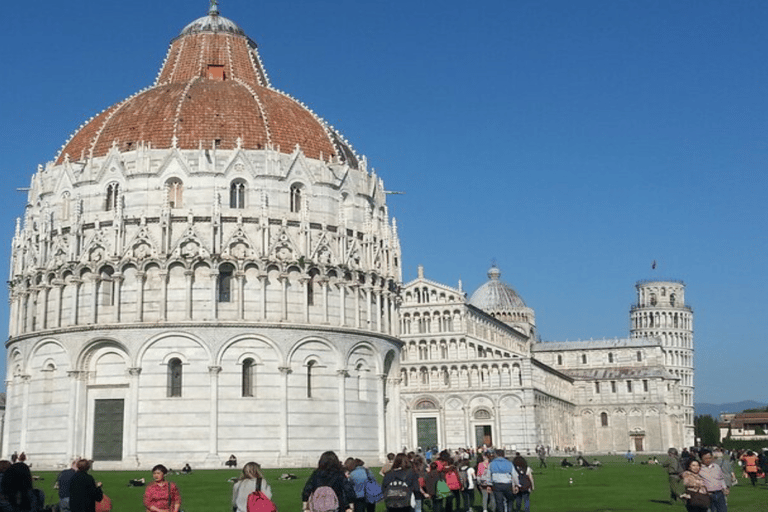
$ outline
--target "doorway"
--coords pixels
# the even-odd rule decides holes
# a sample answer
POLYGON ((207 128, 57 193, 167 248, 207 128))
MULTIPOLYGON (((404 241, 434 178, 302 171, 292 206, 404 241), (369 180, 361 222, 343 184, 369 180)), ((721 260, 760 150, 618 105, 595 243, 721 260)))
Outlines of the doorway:
POLYGON ((493 446, 492 435, 492 430, 491 425, 475 425, 475 445, 479 447, 484 444, 487 446, 493 446))
POLYGON ((437 417, 429 417, 427 418, 416 418, 417 436, 417 445, 424 450, 433 447, 439 447, 437 427, 437 417))
POLYGON ((644 451, 643 448, 643 439, 645 439, 641 436, 635 436, 633 437, 634 441, 635 451, 640 452, 644 451))
POLYGON ((123 431, 124 399, 95 399, 94 404, 94 424, 92 458, 97 461, 122 461, 123 443, 123 431))

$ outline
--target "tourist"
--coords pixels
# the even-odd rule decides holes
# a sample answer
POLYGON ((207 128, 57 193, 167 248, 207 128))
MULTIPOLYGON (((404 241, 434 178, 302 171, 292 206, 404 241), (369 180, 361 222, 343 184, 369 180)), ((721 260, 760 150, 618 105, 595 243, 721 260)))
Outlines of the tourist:
POLYGON ((309 477, 302 491, 302 501, 303 509, 313 511, 311 506, 316 503, 332 499, 332 497, 327 495, 324 488, 330 488, 335 496, 338 511, 343 512, 347 510, 351 512, 355 496, 352 484, 347 478, 344 469, 334 451, 327 451, 322 454, 318 462, 318 466, 309 477))
POLYGON ((18 462, 11 465, 3 474, 2 482, 0 484, 0 511, 5 512, 42 512, 45 500, 43 492, 33 488, 33 482, 31 473, 29 467, 22 462, 18 462))
POLYGON ((710 499, 703 479, 700 475, 701 464, 695 459, 689 459, 687 470, 682 473, 682 478, 686 492, 679 496, 686 500, 686 508, 687 512, 707 512, 709 508, 710 499))
POLYGON ((395 455, 394 453, 388 453, 387 456, 387 460, 380 470, 380 475, 383 476, 389 471, 391 470, 395 455))
POLYGON ((231 454, 229 458, 224 464, 228 467, 233 468, 237 467, 237 459, 235 455, 231 454))
POLYGON ((77 471, 77 464, 80 458, 74 458, 70 467, 62 471, 58 475, 53 489, 57 489, 59 497, 59 512, 70 512, 70 481, 77 471))
POLYGON ((101 501, 103 497, 102 482, 96 482, 92 476, 88 473, 91 467, 91 462, 86 459, 81 459, 76 462, 77 471, 71 478, 69 485, 70 497, 70 508, 71 512, 95 512, 95 503, 101 501))
POLYGON ((163 464, 158 464, 152 468, 152 473, 153 483, 147 486, 144 496, 143 502, 147 512, 179 512, 181 504, 181 498, 177 487, 174 483, 164 480, 168 470, 163 464))
POLYGON ((412 512, 417 494, 421 494, 417 476, 411 469, 407 456, 405 454, 399 453, 394 459, 391 471, 386 474, 382 482, 382 488, 384 492, 385 500, 385 504, 388 512, 412 512), (390 499, 392 494, 397 494, 400 499, 390 499), (393 490, 401 491, 397 493, 392 493, 393 490))
POLYGON ((462 484, 463 490, 461 491, 464 510, 468 512, 472 510, 474 505, 474 496, 476 484, 476 474, 474 469, 470 464, 469 460, 465 459, 459 462, 458 471, 462 484))
POLYGON ((534 481, 532 469, 528 465, 526 459, 521 456, 518 456, 513 459, 513 463, 515 471, 513 474, 513 486, 515 494, 515 505, 514 509, 520 511, 530 512, 530 493, 534 491, 534 481))
POLYGON ((426 475, 426 463, 424 458, 420 456, 416 456, 413 460, 412 465, 412 469, 418 480, 419 486, 419 491, 415 497, 415 503, 414 512, 422 512, 423 508, 423 504, 425 497, 429 497, 426 491, 426 483, 425 479, 426 475))
POLYGON ((725 482, 725 477, 720 466, 714 463, 712 451, 705 449, 700 452, 701 464, 700 475, 704 481, 704 483, 711 500, 711 508, 712 512, 727 512, 727 504, 726 500, 729 490, 725 482))
POLYGON ((437 460, 430 463, 429 468, 424 478, 424 487, 426 491, 425 497, 426 496, 430 498, 431 506, 433 512, 442 512, 444 508, 444 501, 445 496, 438 489, 439 486, 444 486, 445 491, 445 495, 450 494, 450 492, 446 486, 443 474, 438 468, 437 460))
POLYGON ((679 458, 677 449, 673 447, 668 450, 667 457, 662 464, 668 475, 668 480, 670 495, 670 502, 673 503, 678 499, 681 493, 681 485, 680 485, 682 470, 681 462, 679 458))
POLYGON ((489 451, 485 451, 482 455, 482 460, 478 463, 477 472, 477 487, 479 488, 482 498, 482 502, 483 512, 488 512, 490 504, 490 510, 495 510, 495 501, 492 494, 492 487, 490 479, 490 472, 488 471, 488 467, 493 457, 493 453, 489 451))
POLYGON ((0 484, 1 486, 2 478, 2 474, 10 468, 12 464, 10 461, 6 460, 0 460, 0 484))
POLYGON ((270 501, 272 497, 272 490, 269 484, 265 480, 259 464, 255 462, 247 462, 242 469, 242 474, 234 484, 232 495, 232 506, 233 512, 247 512, 247 508, 248 496, 253 492, 260 490, 270 501))
POLYGON ((354 507, 354 512, 375 512, 376 502, 371 503, 366 498, 366 487, 368 483, 374 477, 364 465, 364 461, 350 457, 344 462, 344 467, 353 486, 355 494, 354 507))
POLYGON ((745 454, 740 457, 740 459, 744 464, 744 470, 748 476, 753 486, 756 486, 757 476, 758 470, 757 461, 758 459, 754 452, 748 450, 745 454))
POLYGON ((628 450, 625 456, 627 460, 628 463, 634 463, 634 456, 631 450, 628 450))
POLYGON ((729 456, 726 456, 721 449, 716 449, 713 451, 714 463, 720 466, 723 473, 726 487, 730 489, 732 487, 737 483, 735 475, 732 468, 732 464, 729 456))
POLYGON ((490 478, 492 485, 496 508, 497 512, 507 511, 511 512, 514 500, 513 477, 514 468, 511 462, 505 458, 503 450, 498 449, 494 458, 489 465, 490 478))

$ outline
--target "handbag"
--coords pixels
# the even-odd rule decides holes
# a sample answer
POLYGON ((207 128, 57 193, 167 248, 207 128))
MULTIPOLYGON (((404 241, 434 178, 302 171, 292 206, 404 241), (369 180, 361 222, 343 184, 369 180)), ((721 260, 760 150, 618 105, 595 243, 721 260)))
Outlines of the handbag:
POLYGON ((364 496, 367 503, 377 503, 384 499, 384 495, 383 491, 381 487, 378 483, 372 476, 369 471, 367 474, 367 480, 364 487, 364 496))
POLYGON ((711 500, 709 495, 707 494, 696 492, 691 492, 690 495, 691 496, 688 502, 689 505, 697 507, 705 508, 709 509, 711 500))

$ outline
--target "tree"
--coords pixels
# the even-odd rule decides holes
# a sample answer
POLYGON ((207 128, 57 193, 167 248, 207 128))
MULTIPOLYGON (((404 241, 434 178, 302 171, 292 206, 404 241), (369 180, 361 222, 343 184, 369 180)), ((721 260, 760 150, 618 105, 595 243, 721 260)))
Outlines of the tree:
POLYGON ((720 434, 718 424, 711 415, 703 415, 694 417, 694 424, 695 436, 701 439, 701 443, 705 446, 713 446, 719 444, 720 440, 720 434))

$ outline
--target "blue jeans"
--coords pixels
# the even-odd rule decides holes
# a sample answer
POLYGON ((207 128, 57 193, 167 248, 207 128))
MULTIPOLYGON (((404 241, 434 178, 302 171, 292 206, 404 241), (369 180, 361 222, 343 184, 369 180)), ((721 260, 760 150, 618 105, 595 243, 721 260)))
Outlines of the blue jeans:
POLYGON ((725 495, 723 491, 716 491, 710 493, 711 502, 710 507, 711 512, 727 512, 727 506, 726 499, 725 495))
POLYGON ((530 491, 521 491, 515 495, 515 510, 520 511, 524 510, 524 512, 530 512, 530 505, 529 501, 530 497, 530 491))

